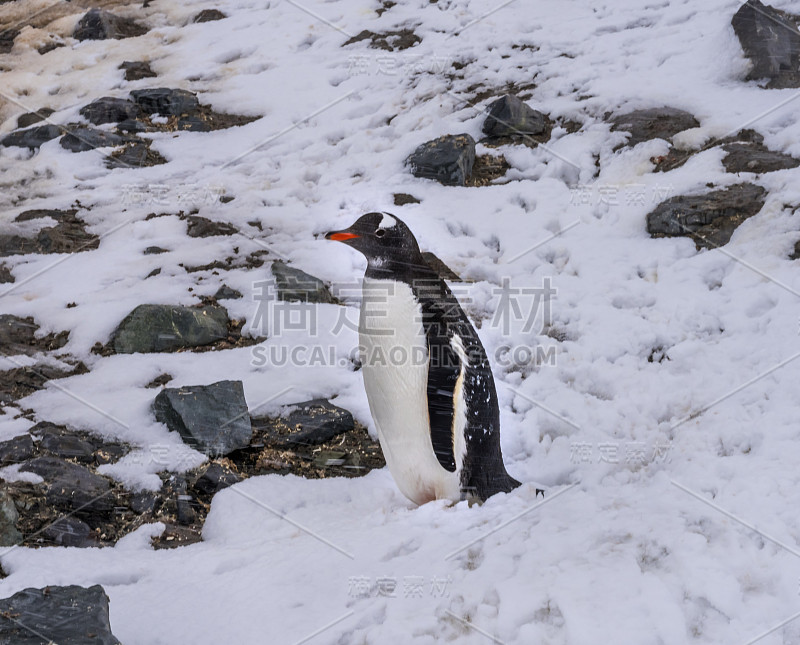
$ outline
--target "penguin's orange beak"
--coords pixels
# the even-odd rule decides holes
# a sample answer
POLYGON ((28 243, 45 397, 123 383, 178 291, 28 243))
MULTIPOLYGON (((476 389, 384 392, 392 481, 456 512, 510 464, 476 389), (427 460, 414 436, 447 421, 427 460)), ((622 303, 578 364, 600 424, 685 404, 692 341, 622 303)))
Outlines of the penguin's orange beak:
POLYGON ((360 237, 359 235, 350 232, 344 231, 337 232, 332 232, 327 234, 325 239, 329 240, 338 241, 344 242, 348 240, 360 237))

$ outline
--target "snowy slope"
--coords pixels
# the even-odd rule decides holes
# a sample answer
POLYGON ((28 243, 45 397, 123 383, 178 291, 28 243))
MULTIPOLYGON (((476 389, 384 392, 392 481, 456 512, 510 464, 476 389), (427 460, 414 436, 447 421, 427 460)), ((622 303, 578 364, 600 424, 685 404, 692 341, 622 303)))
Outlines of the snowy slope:
MULTIPOLYGON (((125 96, 131 88, 159 86, 188 88, 220 112, 265 116, 246 126, 213 132, 151 135, 168 165, 106 171, 101 153, 74 154, 49 141, 36 153, 0 148, 0 206, 4 223, 29 208, 91 206, 80 215, 101 238, 99 249, 73 255, 48 271, 58 257, 29 255, 9 262, 17 281, 0 301, 2 312, 35 317, 43 332, 71 330, 66 351, 89 365, 90 372, 48 388, 21 401, 43 419, 84 428, 138 445, 140 450, 102 471, 135 487, 158 487, 157 470, 190 468, 179 440, 151 417, 149 381, 164 371, 175 376, 171 386, 240 378, 251 409, 333 395, 365 425, 371 424, 360 374, 341 364, 271 368, 253 365, 250 347, 219 352, 101 357, 90 353, 138 303, 193 304, 225 283, 246 293, 229 311, 254 321, 253 282, 265 279, 267 269, 187 274, 179 263, 198 264, 263 248, 334 284, 352 285, 364 269, 362 257, 318 234, 347 225, 366 210, 390 210, 406 220, 422 244, 472 283, 460 292, 491 357, 504 345, 555 346, 555 363, 524 370, 496 363, 504 455, 511 475, 529 484, 478 507, 432 503, 416 509, 397 490, 387 470, 350 480, 260 476, 217 494, 200 544, 166 552, 150 549, 148 525, 109 549, 16 548, 0 558, 8 577, 0 582, 2 598, 31 585, 100 583, 111 598, 111 626, 125 645, 169 643, 435 643, 665 644, 750 642, 799 612, 800 546, 796 385, 800 376, 800 274, 788 255, 797 238, 798 169, 755 177, 769 192, 765 208, 739 228, 724 250, 697 252, 691 239, 649 239, 644 216, 663 198, 743 180, 723 171, 719 149, 706 150, 675 171, 654 175, 649 158, 667 152, 660 140, 614 151, 625 135, 611 130, 603 115, 668 104, 692 112, 703 125, 678 137, 690 145, 752 126, 771 148, 800 156, 797 90, 766 90, 742 81, 747 65, 729 22, 739 2, 518 1, 496 8, 467 0, 401 2, 379 16, 368 0, 258 2, 226 0, 206 6, 157 0, 148 8, 114 7, 154 27, 140 38, 79 43, 39 56, 34 32, 24 32, 4 63, 0 134, 13 130, 18 114, 49 104, 58 123, 77 119, 79 107, 102 95, 125 96), (479 139, 483 108, 510 83, 532 87, 522 94, 537 110, 584 124, 575 134, 557 128, 547 148, 503 147, 511 167, 505 184, 457 189, 410 176, 402 161, 418 144, 443 134, 467 132, 479 139), (504 277, 515 287, 540 287, 548 277, 557 291, 551 311, 561 342, 514 322, 507 334, 493 324, 504 277), (208 218, 231 222, 251 237, 188 238, 175 216, 144 220, 150 212, 175 212, 195 205, 208 218), (362 30, 385 31, 409 26, 423 41, 412 49, 392 53, 343 42, 362 30), (149 59, 159 78, 122 83, 120 61, 149 59), (204 24, 186 24, 204 6, 220 8, 229 18, 204 24), (165 465, 135 458, 157 446, 171 446, 165 465), (394 192, 412 193, 422 204, 393 207, 394 192), (219 189, 236 198, 225 205, 202 194, 219 189), (151 244, 170 248, 168 256, 142 256, 151 244), (177 199, 190 185, 202 189, 188 204, 177 199), (546 500, 534 497, 536 482, 549 488, 546 500), (471 106, 483 89, 495 92, 471 106), (142 280, 157 265, 162 274, 142 280)), ((357 342, 354 332, 331 333, 339 314, 335 305, 321 306, 318 343, 346 357, 357 342)), ((759 639, 764 645, 800 642, 800 619, 759 639)), ((27 428, 8 414, 0 420, 0 439, 10 438, 27 428)), ((59 19, 66 36, 81 14, 59 19)), ((779 8, 800 13, 800 2, 779 2, 779 8)))

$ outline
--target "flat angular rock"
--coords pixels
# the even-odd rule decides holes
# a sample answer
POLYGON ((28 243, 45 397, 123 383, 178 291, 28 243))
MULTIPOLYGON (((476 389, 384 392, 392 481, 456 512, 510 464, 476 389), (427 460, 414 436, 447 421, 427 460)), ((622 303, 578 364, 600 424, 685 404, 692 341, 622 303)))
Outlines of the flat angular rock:
POLYGON ((34 444, 32 438, 29 434, 24 434, 0 443, 0 467, 21 463, 33 457, 34 451, 34 444))
POLYGON ((252 429, 242 383, 238 381, 222 381, 209 385, 187 386, 179 388, 166 388, 159 393, 153 404, 156 420, 166 424, 169 429, 178 432, 187 444, 210 456, 220 456, 248 446, 252 437, 252 429))
POLYGON ((54 110, 50 108, 42 108, 35 112, 30 112, 19 116, 17 120, 17 128, 26 128, 51 116, 54 112, 54 110))
POLYGON ((745 55, 752 63, 752 67, 745 80, 768 80, 767 88, 781 88, 800 87, 800 32, 795 24, 782 12, 757 0, 749 0, 744 3, 733 17, 731 24, 743 48, 745 55))
POLYGON ((208 495, 212 495, 221 490, 242 481, 241 477, 231 469, 217 462, 212 462, 194 482, 192 487, 201 493, 208 495))
POLYGON ((406 163, 410 166, 413 174, 418 177, 433 179, 445 185, 453 185, 464 186, 471 173, 475 158, 475 141, 468 133, 457 135, 446 135, 420 145, 407 159, 406 163))
POLYGON ((16 29, 8 29, 0 32, 0 54, 8 53, 12 50, 15 38, 21 32, 16 29))
POLYGON ((72 516, 67 516, 57 520, 43 529, 41 535, 52 544, 58 546, 86 548, 89 547, 97 547, 101 545, 89 525, 76 517, 72 516))
POLYGON ((111 169, 118 168, 135 168, 148 167, 167 163, 167 159, 159 153, 151 148, 151 142, 139 140, 126 145, 121 149, 116 151, 106 158, 105 164, 107 168, 111 169))
POLYGON ((0 601, 0 616, 14 616, 14 621, 0 618, 0 643, 11 645, 42 645, 46 643, 56 643, 60 645, 121 645, 111 632, 109 613, 109 600, 100 584, 88 588, 72 585, 68 586, 49 586, 42 589, 28 588, 0 601))
POLYGON ((722 147, 727 153, 722 162, 727 172, 734 173, 744 172, 763 173, 792 168, 800 166, 800 160, 783 153, 772 151, 760 144, 754 143, 730 143, 722 147))
POLYGON ((324 443, 343 433, 354 429, 354 420, 350 412, 331 403, 324 399, 315 399, 309 401, 293 404, 288 415, 275 419, 269 417, 253 418, 253 424, 264 433, 264 442, 273 447, 286 447, 300 445, 316 445, 324 443))
POLYGON ((155 114, 179 116, 197 111, 199 102, 195 94, 186 90, 166 88, 154 88, 150 89, 135 90, 130 93, 132 99, 146 114, 155 114))
MULTIPOLYGON (((23 540, 23 536, 16 527, 16 523, 18 518, 18 512, 11 496, 4 490, 0 489, 0 547, 7 547, 19 544, 23 540)), ((0 635, 2 635, 2 627, 0 627, 0 635)))
POLYGON ((625 145, 632 147, 644 141, 658 138, 669 140, 677 133, 691 128, 699 127, 700 123, 689 112, 669 107, 661 107, 634 111, 611 119, 613 131, 627 131, 632 134, 625 145))
POLYGON ((145 78, 156 77, 157 75, 150 67, 149 63, 145 61, 124 61, 118 68, 125 71, 125 80, 130 81, 139 80, 145 78))
POLYGON ((279 260, 272 264, 271 270, 275 280, 278 300, 289 302, 296 301, 312 303, 333 303, 334 299, 327 286, 322 280, 300 270, 287 265, 279 260))
POLYGON ((488 114, 482 126, 483 133, 490 137, 524 137, 543 133, 547 127, 547 117, 542 113, 532 108, 517 97, 509 94, 498 99, 489 106, 488 114))
POLYGON ((111 132, 90 128, 80 127, 78 128, 71 128, 68 133, 63 136, 60 141, 60 145, 64 148, 73 152, 81 152, 106 147, 112 147, 124 144, 133 140, 132 137, 124 136, 111 132))
POLYGON ((369 47, 389 51, 402 50, 410 48, 421 42, 421 38, 415 34, 412 30, 405 28, 406 29, 376 33, 368 30, 364 30, 347 40, 342 46, 346 46, 365 40, 371 41, 369 47))
POLYGON ((204 9, 194 16, 192 20, 193 23, 201 23, 205 22, 221 20, 227 17, 224 13, 217 9, 204 9))
POLYGON ((95 125, 100 125, 108 123, 118 123, 130 119, 135 119, 141 114, 141 110, 137 104, 128 99, 109 97, 102 97, 83 107, 79 114, 95 125))
POLYGON ((227 286, 228 285, 222 285, 217 291, 214 295, 215 300, 232 299, 241 299, 243 296, 243 294, 237 290, 227 286))
POLYGON ((61 127, 51 124, 47 124, 13 132, 7 135, 0 141, 0 145, 8 147, 26 147, 30 149, 37 149, 43 144, 61 135, 64 131, 61 127))
POLYGON ((82 466, 53 457, 40 457, 24 463, 19 470, 26 472, 32 472, 42 477, 45 481, 47 503, 60 510, 72 512, 81 517, 90 517, 109 513, 113 508, 113 500, 109 481, 82 466))
POLYGON ((51 429, 47 429, 42 432, 39 447, 40 450, 53 456, 65 459, 74 460, 83 463, 92 463, 94 460, 94 454, 95 446, 91 443, 78 436, 69 434, 65 434, 58 430, 51 429))
POLYGON ((730 239, 735 229, 746 219, 758 213, 764 205, 766 194, 765 188, 752 184, 737 184, 721 190, 714 191, 700 195, 678 196, 671 198, 660 204, 647 216, 647 231, 653 237, 689 236, 693 238, 698 248, 714 248, 726 244, 730 239))
POLYGON ((104 10, 94 8, 85 14, 78 23, 73 33, 74 38, 81 41, 89 40, 120 39, 142 35, 148 31, 146 27, 133 20, 121 17, 104 10))
POLYGON ((200 216, 187 216, 188 225, 187 234, 191 237, 206 237, 222 235, 233 235, 239 232, 231 223, 214 221, 200 216))
POLYGON ((112 345, 115 353, 142 353, 159 352, 206 345, 227 337, 229 320, 227 312, 222 306, 210 305, 201 308, 180 306, 146 304, 138 306, 122 321, 112 337, 112 345))

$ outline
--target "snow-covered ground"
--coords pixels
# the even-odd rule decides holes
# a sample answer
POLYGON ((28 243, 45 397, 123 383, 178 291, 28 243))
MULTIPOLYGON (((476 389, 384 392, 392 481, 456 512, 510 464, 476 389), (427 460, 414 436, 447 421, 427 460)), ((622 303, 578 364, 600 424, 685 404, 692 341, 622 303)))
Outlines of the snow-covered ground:
MULTIPOLYGON (((133 443, 139 450, 101 471, 135 487, 156 488, 158 470, 192 468, 200 463, 151 414, 149 380, 167 371, 176 386, 240 379, 251 408, 263 412, 313 397, 330 397, 371 426, 361 376, 343 363, 271 367, 255 364, 249 348, 203 353, 101 356, 90 353, 138 303, 193 304, 225 283, 246 295, 227 304, 232 316, 256 317, 253 283, 267 279, 268 268, 189 273, 180 267, 264 249, 333 284, 351 286, 363 272, 363 257, 320 236, 370 210, 390 210, 406 220, 422 244, 472 283, 458 291, 496 365, 505 460, 512 475, 528 484, 482 505, 431 503, 418 508, 404 499, 385 469, 356 480, 255 477, 216 495, 199 545, 154 552, 148 540, 160 527, 146 525, 111 549, 15 548, 1 557, 0 597, 30 586, 101 583, 111 599, 111 626, 125 645, 189 643, 509 643, 674 645, 687 643, 799 643, 800 605, 800 487, 797 385, 800 375, 800 272, 787 257, 798 238, 799 169, 739 177, 723 172, 720 149, 705 150, 676 171, 654 174, 649 159, 668 150, 663 140, 614 151, 625 135, 611 130, 603 115, 668 104, 694 113, 702 125, 676 138, 693 147, 748 126, 762 133, 769 148, 800 156, 798 90, 765 90, 742 80, 748 66, 729 23, 740 2, 526 1, 493 4, 464 0, 401 2, 378 16, 374 0, 185 3, 157 0, 148 7, 110 5, 119 14, 141 17, 153 29, 137 39, 75 43, 40 56, 41 32, 25 30, 3 61, 0 134, 14 129, 18 114, 49 105, 58 123, 76 121, 79 108, 99 96, 122 96, 139 87, 184 87, 221 112, 265 116, 246 126, 213 132, 151 135, 168 165, 108 171, 100 152, 70 153, 51 140, 37 152, 0 148, 0 206, 4 230, 21 210, 85 205, 79 214, 101 238, 99 249, 67 256, 30 255, 10 260, 16 283, 0 285, 0 311, 35 318, 45 332, 71 330, 65 351, 91 368, 21 401, 39 417, 133 443), (552 116, 583 123, 575 134, 557 127, 548 146, 501 148, 512 167, 501 184, 459 189, 410 176, 402 161, 418 144, 443 134, 466 132, 479 139, 484 109, 509 83, 524 87, 528 104, 552 116), (697 252, 691 239, 649 239, 644 216, 667 196, 737 183, 745 178, 770 191, 763 211, 740 226, 725 249, 697 252), (504 330, 498 312, 504 278, 512 288, 554 287, 552 336, 517 315, 504 330), (145 220, 146 214, 193 208, 205 217, 231 222, 247 235, 189 239, 177 216, 145 220), (409 27, 423 40, 410 50, 391 52, 342 43, 365 28, 376 32, 409 27), (494 358, 502 347, 554 347, 553 359, 525 369, 494 358), (117 67, 122 61, 147 59, 159 78, 125 83, 117 67), (222 21, 188 25, 192 15, 212 5, 229 16, 222 21), (395 208, 392 193, 414 194, 422 203, 395 208), (143 256, 153 244, 171 249, 167 255, 143 256), (224 205, 215 199, 220 190, 236 199, 224 205), (545 501, 535 496, 536 484, 549 488, 545 501), (472 104, 475 94, 494 89, 492 96, 472 104)), ((321 305, 316 337, 277 335, 267 344, 318 343, 345 358, 357 342, 349 327, 334 334, 340 307, 321 305)), ((11 409, 0 420, 0 439, 12 438, 30 426, 11 409)), ((49 28, 68 36, 80 15, 77 8, 49 28)), ((800 1, 780 1, 779 8, 800 13, 800 1)), ((356 297, 342 294, 355 321, 356 297)), ((530 296, 520 296, 520 311, 530 313, 530 296)))

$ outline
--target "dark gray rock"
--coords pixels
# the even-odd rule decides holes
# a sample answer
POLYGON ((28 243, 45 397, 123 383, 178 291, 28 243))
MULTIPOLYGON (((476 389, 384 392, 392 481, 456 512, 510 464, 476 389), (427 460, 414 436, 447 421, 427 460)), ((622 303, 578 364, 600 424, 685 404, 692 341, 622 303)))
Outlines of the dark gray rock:
POLYGON ((21 213, 13 220, 16 222, 22 222, 40 219, 49 218, 58 222, 65 221, 76 220, 76 215, 78 211, 75 209, 31 209, 21 213))
POLYGON ((700 195, 680 196, 673 197, 658 205, 647 217, 647 231, 653 237, 663 237, 686 236, 693 238, 698 248, 715 248, 727 243, 735 230, 744 220, 758 213, 764 205, 767 190, 759 186, 745 183, 700 195))
POLYGON ((109 600, 100 584, 88 588, 73 586, 49 586, 42 589, 28 588, 0 601, 0 642, 4 645, 42 645, 46 643, 56 643, 60 645, 120 645, 119 641, 112 635, 109 617, 109 600))
POLYGON ((70 253, 93 249, 99 245, 99 238, 85 230, 85 223, 75 218, 64 218, 54 227, 47 227, 40 230, 36 238, 29 238, 13 235, 0 235, 0 256, 5 256, 32 253, 70 253))
POLYGON ((0 350, 6 355, 21 354, 32 355, 42 351, 57 349, 64 346, 68 340, 69 332, 63 332, 36 338, 36 332, 39 328, 32 317, 22 318, 8 314, 0 314, 0 350))
POLYGON ((445 185, 453 185, 464 186, 471 173, 475 158, 475 141, 468 133, 457 135, 446 135, 420 145, 407 159, 406 163, 410 166, 413 174, 418 177, 433 179, 445 185))
POLYGON ((771 151, 761 144, 753 143, 730 143, 722 147, 727 153, 722 162, 727 172, 735 173, 744 172, 763 173, 792 168, 800 166, 800 160, 779 152, 771 151))
POLYGON ((241 477, 231 469, 217 462, 211 462, 199 477, 193 482, 193 488, 205 495, 212 495, 221 490, 242 481, 241 477))
POLYGON ((142 35, 149 30, 144 26, 131 19, 121 17, 104 10, 94 8, 85 14, 78 23, 73 33, 74 38, 81 41, 88 40, 120 39, 142 35))
POLYGON ((47 124, 13 132, 7 135, 0 141, 0 145, 8 147, 26 147, 30 149, 37 149, 44 143, 53 139, 61 135, 63 131, 61 127, 51 124, 47 124))
POLYGON ((0 443, 0 467, 23 462, 33 457, 34 453, 34 445, 32 437, 28 434, 24 434, 0 443))
POLYGON ((35 344, 35 333, 39 326, 30 318, 25 319, 9 314, 0 314, 0 347, 4 354, 9 354, 28 353, 29 348, 35 344))
POLYGON ((148 167, 167 163, 167 159, 156 151, 151 149, 151 141, 135 141, 134 143, 128 144, 120 150, 116 151, 106 158, 105 166, 110 169, 119 168, 135 168, 148 167))
POLYGON ((421 203, 421 200, 417 198, 412 195, 405 193, 398 193, 393 195, 393 199, 394 205, 398 206, 402 206, 408 204, 416 204, 421 203))
POLYGON ((543 133, 547 128, 547 116, 532 108, 515 96, 509 94, 498 99, 489 106, 488 114, 482 126, 483 133, 490 137, 527 137, 543 133))
POLYGON ((342 46, 346 46, 369 39, 371 48, 382 49, 388 51, 402 50, 410 48, 421 42, 421 38, 410 29, 406 29, 376 33, 368 30, 364 30, 347 40, 342 46))
POLYGON ((130 94, 132 99, 146 114, 155 114, 179 116, 197 111, 199 102, 195 94, 186 90, 165 88, 155 88, 151 89, 134 90, 130 94))
POLYGON ((88 524, 73 516, 68 516, 59 519, 44 528, 41 533, 42 537, 54 545, 60 546, 85 548, 102 546, 100 542, 88 524))
POLYGON ((116 353, 144 353, 170 351, 183 348, 207 345, 227 337, 229 320, 227 312, 223 307, 212 305, 199 308, 195 307, 145 304, 138 306, 122 321, 112 337, 112 345, 116 353))
POLYGON ((83 107, 80 111, 80 115, 96 126, 108 123, 118 123, 130 119, 136 119, 141 113, 139 106, 131 100, 111 97, 102 97, 83 107))
POLYGON ((35 112, 30 112, 19 116, 17 120, 17 128, 26 128, 45 119, 50 117, 54 112, 54 110, 50 108, 42 108, 35 112))
POLYGON ((194 16, 192 20, 193 23, 202 23, 204 22, 221 20, 227 17, 225 14, 217 9, 204 9, 194 16))
POLYGON ((0 54, 8 53, 12 50, 15 38, 20 32, 16 29, 8 29, 0 32, 0 54))
POLYGON ((214 221, 200 216, 187 216, 188 225, 187 234, 191 237, 207 237, 225 235, 223 236, 233 235, 239 232, 231 223, 214 221))
POLYGON ((616 117, 611 120, 612 126, 612 131, 627 131, 631 133, 626 145, 633 146, 644 141, 658 138, 669 140, 677 133, 691 128, 699 127, 700 123, 689 112, 669 107, 661 107, 633 111, 633 112, 616 117))
POLYGON ((125 80, 130 81, 139 80, 145 78, 156 77, 157 75, 150 67, 149 63, 145 61, 124 61, 118 68, 125 71, 125 80))
POLYGON ((39 447, 42 451, 56 457, 78 461, 82 463, 90 463, 94 462, 94 454, 95 446, 78 436, 69 434, 63 434, 60 429, 52 428, 48 428, 42 432, 39 447))
POLYGON ((300 270, 289 266, 281 261, 274 261, 270 269, 275 280, 277 299, 289 302, 296 301, 312 303, 333 303, 334 299, 328 288, 322 280, 300 270))
POLYGON ((18 512, 13 500, 7 491, 0 489, 0 547, 7 547, 16 545, 22 542, 23 538, 22 534, 16 527, 16 523, 18 519, 18 512))
POLYGON ((73 152, 81 152, 106 147, 112 147, 124 144, 136 140, 131 137, 119 135, 113 132, 106 131, 85 127, 70 128, 68 133, 63 136, 60 141, 60 146, 73 152))
POLYGON ((143 252, 143 254, 147 255, 160 254, 168 252, 169 250, 161 247, 155 246, 151 246, 146 248, 143 252))
POLYGON ((178 432, 187 444, 210 456, 220 456, 248 446, 252 437, 252 429, 242 383, 238 381, 221 381, 210 385, 187 386, 179 388, 166 388, 159 393, 154 402, 153 406, 157 420, 166 424, 169 429, 178 432))
POLYGON ((154 512, 160 497, 158 493, 150 491, 141 491, 131 495, 129 503, 131 509, 138 515, 154 512))
POLYGON ((800 32, 795 24, 782 12, 757 0, 747 0, 734 15, 731 23, 747 58, 751 61, 752 67, 747 76, 747 80, 768 79, 767 88, 787 88, 800 86, 800 32))
POLYGON ((274 447, 287 447, 301 445, 316 445, 324 443, 343 433, 354 429, 354 421, 351 412, 338 407, 323 399, 316 399, 291 405, 287 416, 277 419, 267 417, 253 418, 253 424, 264 436, 265 444, 274 447))
MULTIPOLYGON (((12 283, 16 281, 11 271, 8 267, 3 264, 0 264, 0 284, 5 283, 12 283)), ((0 255, 4 255, 1 252, 0 255)))
POLYGON ((241 299, 243 296, 243 294, 237 290, 227 286, 228 285, 222 285, 217 291, 214 295, 215 300, 232 299, 241 299))
POLYGON ((60 510, 72 512, 81 517, 91 517, 110 513, 113 508, 112 488, 108 480, 82 466, 51 457, 40 457, 24 463, 20 468, 21 471, 32 472, 42 477, 45 481, 47 503, 60 510))

